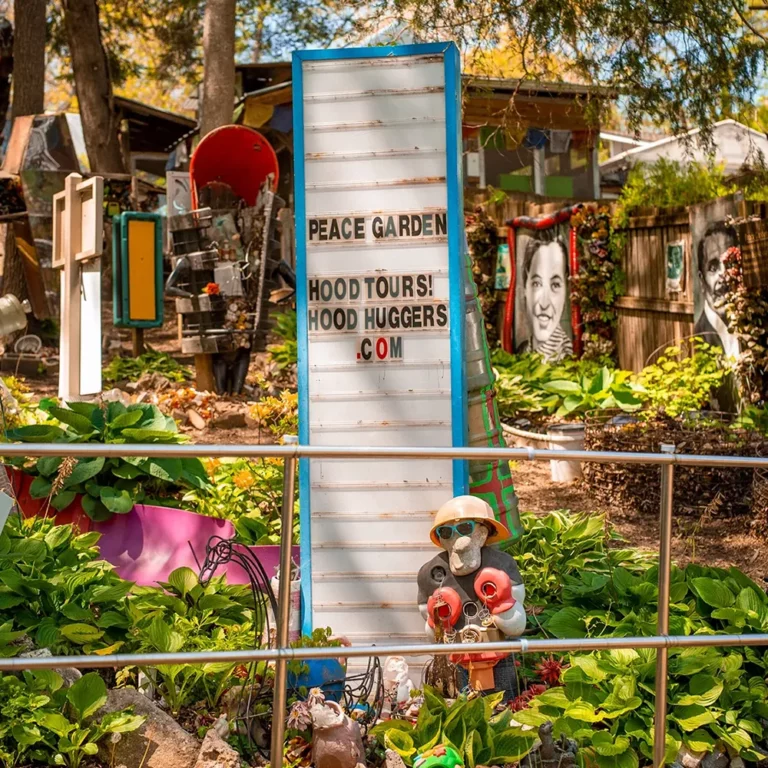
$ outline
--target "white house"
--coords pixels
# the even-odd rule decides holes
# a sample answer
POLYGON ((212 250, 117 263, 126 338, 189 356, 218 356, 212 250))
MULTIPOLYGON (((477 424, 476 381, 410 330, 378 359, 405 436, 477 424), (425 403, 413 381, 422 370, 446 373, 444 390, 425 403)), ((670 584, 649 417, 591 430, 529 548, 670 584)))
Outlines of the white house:
POLYGON ((626 179, 628 171, 637 163, 652 163, 661 158, 681 162, 708 162, 713 160, 715 164, 723 165, 726 176, 738 174, 745 166, 754 165, 762 158, 768 161, 768 137, 764 134, 729 118, 718 122, 713 126, 712 149, 709 153, 697 141, 700 130, 695 129, 682 136, 668 137, 628 149, 611 157, 600 164, 601 184, 605 198, 618 192, 626 179))

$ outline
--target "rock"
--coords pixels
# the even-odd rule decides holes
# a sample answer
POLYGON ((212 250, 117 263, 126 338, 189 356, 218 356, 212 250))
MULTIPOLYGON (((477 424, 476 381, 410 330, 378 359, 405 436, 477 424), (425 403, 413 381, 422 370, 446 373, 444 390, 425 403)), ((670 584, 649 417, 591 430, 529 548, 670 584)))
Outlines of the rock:
POLYGON ((698 768, 706 754, 705 752, 694 752, 684 747, 678 754, 676 760, 683 768, 698 768))
POLYGON ((207 732, 193 768, 240 768, 242 762, 238 753, 228 744, 221 737, 214 726, 207 732))
POLYGON ((730 762, 727 754, 720 752, 713 752, 705 756, 701 762, 701 768, 728 768, 730 762))
POLYGON ((242 411, 234 411, 232 412, 219 415, 212 417, 211 424, 214 428, 221 429, 237 429, 247 427, 245 415, 242 411))
POLYGON ((194 428, 198 430, 202 430, 206 428, 207 424, 206 420, 196 411, 192 409, 186 411, 186 416, 190 423, 194 428))
POLYGON ((183 424, 187 418, 186 414, 183 410, 179 409, 172 409, 171 414, 172 418, 176 421, 183 424))
POLYGON ((221 715, 214 723, 212 727, 218 734, 222 739, 226 739, 230 732, 229 724, 226 715, 221 715))
POLYGON ((730 765, 731 768, 745 768, 745 764, 743 760, 738 756, 734 756, 736 757, 731 758, 730 765))
MULTIPOLYGON (((55 668, 53 671, 60 675, 64 682, 62 687, 69 688, 83 676, 79 669, 66 667, 67 668, 55 668)), ((21 658, 49 658, 53 656, 52 652, 47 648, 40 648, 17 654, 21 658)))
POLYGON ((135 714, 145 716, 146 720, 138 730, 122 734, 120 740, 115 744, 106 739, 99 746, 99 755, 106 765, 124 764, 131 767, 154 768, 194 768, 200 749, 199 741, 184 730, 172 717, 161 710, 134 687, 109 690, 107 703, 96 713, 95 718, 100 718, 106 714, 132 708, 135 714))
POLYGON ((405 764, 402 758, 398 753, 391 749, 387 749, 385 755, 385 764, 386 768, 406 768, 405 764))

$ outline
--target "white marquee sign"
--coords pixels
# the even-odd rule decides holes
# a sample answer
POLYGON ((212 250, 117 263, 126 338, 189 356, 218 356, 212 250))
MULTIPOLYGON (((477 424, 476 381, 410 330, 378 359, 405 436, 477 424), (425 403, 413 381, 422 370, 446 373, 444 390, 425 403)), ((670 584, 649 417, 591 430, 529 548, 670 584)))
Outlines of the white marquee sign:
MULTIPOLYGON (((465 444, 466 400, 463 367, 463 215, 460 172, 459 54, 451 43, 403 47, 299 52, 293 63, 299 349, 300 436, 302 444, 350 446, 448 446, 465 444)), ((466 492, 465 462, 433 461, 315 461, 301 464, 302 572, 305 630, 326 625, 355 642, 382 642, 394 638, 423 639, 423 622, 416 606, 416 572, 433 553, 428 534, 435 509, 455 494, 466 492)))

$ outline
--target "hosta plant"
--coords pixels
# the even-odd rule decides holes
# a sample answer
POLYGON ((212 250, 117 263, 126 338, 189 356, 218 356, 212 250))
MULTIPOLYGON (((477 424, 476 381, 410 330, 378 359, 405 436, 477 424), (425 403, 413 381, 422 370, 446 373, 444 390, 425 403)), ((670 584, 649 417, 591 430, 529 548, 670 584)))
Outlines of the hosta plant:
POLYGON ((497 715, 496 710, 502 699, 503 693, 471 698, 461 695, 454 703, 449 703, 431 688, 425 687, 423 692, 424 700, 415 724, 405 720, 389 720, 374 727, 371 731, 386 749, 392 749, 402 757, 407 766, 411 766, 416 756, 440 743, 453 747, 463 758, 467 768, 483 765, 504 765, 517 762, 530 751, 535 741, 534 733, 511 725, 513 711, 506 709, 497 715))
MULTIPOLYGON (((9 462, 36 476, 29 490, 33 498, 50 498, 52 507, 57 510, 65 509, 78 496, 82 496, 82 508, 90 518, 97 521, 108 519, 114 514, 126 514, 138 503, 148 503, 177 496, 185 489, 206 487, 208 480, 203 465, 198 458, 167 459, 134 457, 82 458, 43 457, 32 461, 22 459, 9 462)), ((8 432, 9 440, 48 443, 161 444, 186 442, 187 438, 179 432, 175 421, 153 405, 141 404, 125 406, 118 402, 110 402, 103 405, 75 402, 66 408, 48 404, 48 413, 57 422, 16 428, 8 432)), ((63 446, 62 457, 67 454, 63 446)))

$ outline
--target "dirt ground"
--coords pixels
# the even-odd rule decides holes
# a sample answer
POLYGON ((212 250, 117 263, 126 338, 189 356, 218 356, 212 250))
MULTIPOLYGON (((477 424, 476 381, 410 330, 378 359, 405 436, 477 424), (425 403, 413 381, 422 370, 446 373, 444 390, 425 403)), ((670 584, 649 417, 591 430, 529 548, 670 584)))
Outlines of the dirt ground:
MULTIPOLYGON (((689 517, 673 519, 673 558, 679 564, 695 562, 705 565, 725 568, 734 565, 742 569, 760 584, 768 581, 768 542, 753 535, 749 529, 749 519, 743 516, 724 519, 697 520, 689 517)), ((605 512, 612 525, 631 545, 655 551, 659 548, 659 518, 602 508, 592 500, 585 486, 579 481, 569 484, 552 483, 548 462, 519 462, 513 468, 513 478, 522 509, 542 513, 558 509, 565 509, 576 512, 605 512)))

